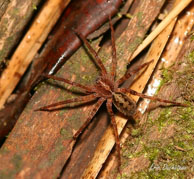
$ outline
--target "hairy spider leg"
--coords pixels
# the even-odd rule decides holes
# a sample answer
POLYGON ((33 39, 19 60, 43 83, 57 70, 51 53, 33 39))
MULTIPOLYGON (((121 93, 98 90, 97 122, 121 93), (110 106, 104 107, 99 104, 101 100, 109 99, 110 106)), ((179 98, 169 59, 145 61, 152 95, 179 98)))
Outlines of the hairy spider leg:
POLYGON ((117 60, 116 53, 115 39, 114 34, 114 29, 111 21, 111 17, 109 14, 109 23, 111 31, 111 37, 112 51, 112 67, 111 74, 112 80, 114 80, 116 75, 117 60))
POLYGON ((134 95, 138 96, 142 98, 146 98, 152 100, 158 101, 160 102, 169 103, 180 106, 187 107, 188 107, 188 105, 172 101, 163 99, 156 97, 148 96, 144 94, 140 93, 137 92, 131 89, 121 88, 117 90, 124 93, 128 93, 127 92, 133 95, 134 95))
MULTIPOLYGON (((99 97, 95 92, 95 94, 91 94, 86 96, 77 97, 79 98, 68 99, 64 101, 62 101, 55 103, 45 106, 42 107, 35 110, 36 111, 51 111, 56 110, 56 107, 59 106, 61 107, 57 108, 58 109, 62 108, 63 106, 60 105, 65 105, 70 103, 83 102, 84 102, 84 103, 93 101, 99 97), (53 108, 54 106, 54 110, 53 108), (52 109, 49 109, 50 108, 52 109)), ((71 105, 74 106, 76 105, 71 105)))
POLYGON ((113 112, 112 109, 112 102, 113 104, 112 99, 111 97, 110 99, 108 99, 106 104, 108 113, 109 113, 111 120, 111 121, 113 128, 115 138, 116 144, 116 148, 118 155, 118 169, 119 173, 121 173, 120 168, 121 164, 121 160, 120 147, 120 141, 118 133, 118 129, 116 123, 115 117, 113 112))
POLYGON ((151 61, 144 63, 133 70, 132 71, 128 70, 123 77, 122 77, 118 80, 116 82, 118 86, 122 84, 122 83, 133 75, 138 72, 143 68, 146 67, 146 69, 149 65, 149 64, 153 62, 155 60, 151 60, 151 61))
POLYGON ((73 136, 73 138, 67 143, 71 144, 72 141, 77 139, 79 136, 83 131, 89 124, 93 118, 93 117, 100 107, 105 100, 104 98, 99 98, 99 101, 98 99, 97 103, 89 115, 89 116, 85 122, 84 123, 79 129, 73 136))
MULTIPOLYGON (((107 99, 106 105, 109 116, 110 114, 111 121, 113 128, 116 144, 116 148, 118 156, 118 170, 121 175, 120 165, 121 167, 121 162, 120 145, 120 141, 119 137, 118 130, 114 114, 112 110, 112 106, 113 102, 111 97, 110 99, 107 99)), ((112 54, 112 63, 111 76, 113 81, 115 80, 116 72, 117 62, 116 49, 115 42, 115 38, 113 26, 111 21, 111 17, 109 14, 109 24, 111 31, 111 38, 112 54)))
POLYGON ((41 76, 52 79, 66 83, 71 85, 74 86, 78 87, 85 90, 85 91, 92 92, 94 91, 90 90, 92 89, 88 87, 78 83, 70 81, 70 80, 63 78, 51 75, 44 74, 42 75, 41 76))
POLYGON ((89 51, 94 57, 93 59, 96 64, 101 70, 102 75, 106 75, 107 73, 106 69, 103 63, 102 62, 102 61, 96 52, 91 46, 88 42, 83 35, 76 32, 76 33, 81 39, 87 47, 89 51))

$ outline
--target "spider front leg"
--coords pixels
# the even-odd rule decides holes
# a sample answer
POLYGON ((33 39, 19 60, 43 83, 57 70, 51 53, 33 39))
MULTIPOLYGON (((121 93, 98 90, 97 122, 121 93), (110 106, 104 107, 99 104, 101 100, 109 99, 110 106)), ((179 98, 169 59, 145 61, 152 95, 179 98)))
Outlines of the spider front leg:
POLYGON ((120 167, 121 165, 121 161, 120 146, 120 140, 119 138, 117 126, 114 114, 112 110, 112 99, 108 99, 106 104, 107 108, 107 110, 111 118, 111 122, 113 127, 114 134, 116 142, 116 148, 118 155, 118 170, 121 175, 120 167))
POLYGON ((115 39, 114 34, 114 30, 111 20, 111 16, 109 16, 109 23, 111 31, 111 37, 112 51, 112 67, 111 74, 113 81, 115 79, 116 73, 117 61, 116 54, 115 39))
MULTIPOLYGON (((50 111, 55 110, 63 107, 61 106, 64 105, 72 103, 81 102, 87 103, 85 102, 88 102, 93 101, 99 97, 97 94, 92 94, 90 95, 84 96, 76 98, 70 99, 68 99, 64 101, 62 101, 55 103, 45 106, 42 107, 35 110, 36 111, 50 111), (58 107, 59 106, 61 107, 58 107), (56 108, 57 107, 59 108, 56 108)), ((76 104, 72 105, 75 106, 75 105, 76 104)))
POLYGON ((188 105, 172 101, 159 98, 145 95, 146 94, 139 93, 131 89, 121 88, 120 87, 119 91, 124 93, 128 93, 127 92, 133 95, 134 95, 138 96, 142 98, 146 98, 152 100, 159 101, 160 102, 169 103, 179 106, 188 107, 188 105))
POLYGON ((129 78, 133 75, 140 71, 142 68, 146 67, 146 69, 149 65, 149 64, 153 62, 155 60, 151 60, 151 61, 144 63, 133 70, 132 71, 128 70, 123 77, 122 77, 117 81, 116 82, 118 86, 120 85, 129 78))
POLYGON ((43 74, 42 76, 44 77, 58 81, 60 81, 71 85, 74 86, 78 87, 85 90, 85 91, 92 92, 92 89, 88 87, 75 82, 73 82, 67 79, 55 76, 51 75, 43 74))
POLYGON ((92 47, 83 35, 77 32, 73 31, 84 43, 87 47, 89 51, 94 58, 93 59, 95 63, 100 69, 102 74, 105 75, 107 74, 106 68, 105 67, 97 53, 92 47))

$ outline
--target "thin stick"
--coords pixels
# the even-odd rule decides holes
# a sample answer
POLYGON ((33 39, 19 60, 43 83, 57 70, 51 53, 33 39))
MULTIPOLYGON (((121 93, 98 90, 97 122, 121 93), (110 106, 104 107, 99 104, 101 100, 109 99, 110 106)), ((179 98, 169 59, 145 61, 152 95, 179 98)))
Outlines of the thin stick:
POLYGON ((180 12, 191 2, 193 1, 191 0, 182 0, 167 16, 155 29, 142 43, 136 50, 133 54, 131 58, 130 56, 129 62, 130 61, 133 59, 146 47, 162 32, 173 19, 177 17, 180 12))

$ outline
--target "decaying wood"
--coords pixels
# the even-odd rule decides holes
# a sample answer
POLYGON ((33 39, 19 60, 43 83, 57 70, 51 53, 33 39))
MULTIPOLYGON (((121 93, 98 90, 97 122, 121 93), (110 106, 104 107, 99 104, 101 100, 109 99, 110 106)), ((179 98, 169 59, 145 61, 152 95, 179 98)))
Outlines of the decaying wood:
MULTIPOLYGON (((194 18, 193 14, 194 12, 194 3, 192 3, 189 7, 185 9, 184 13, 181 14, 177 20, 177 22, 173 31, 171 35, 168 43, 161 57, 162 61, 159 62, 159 64, 156 69, 151 81, 149 82, 149 86, 152 86, 153 89, 155 85, 155 82, 161 80, 161 76, 162 72, 161 67, 165 68, 169 67, 174 63, 179 63, 183 60, 184 61, 185 56, 187 56, 189 52, 191 52, 193 47, 192 47, 189 33, 190 33, 194 24, 193 18, 194 18), (182 51, 182 53, 179 52, 182 51)), ((109 157, 108 161, 105 166, 104 170, 100 173, 99 178, 105 178, 109 177, 114 178, 113 176, 117 177, 115 172, 117 161, 116 152, 114 151, 109 157)), ((128 168, 123 173, 130 177, 130 174, 133 172, 139 171, 149 166, 149 162, 144 159, 146 158, 141 158, 138 164, 138 159, 133 158, 135 159, 129 159, 131 160, 125 168, 128 168), (142 163, 143 165, 139 164, 142 163)), ((121 140, 123 141, 123 145, 125 145, 124 140, 126 144, 130 139, 131 131, 126 130, 122 133, 121 140)), ((159 50, 160 48, 158 44, 156 43, 157 39, 161 42, 165 39, 167 34, 164 32, 162 32, 155 41, 152 46, 156 48, 155 49, 159 50)), ((143 101, 139 107, 140 112, 141 111, 145 111, 145 107, 148 106, 147 101, 143 101)), ((142 117, 142 119, 136 118, 137 122, 139 120, 142 127, 146 124, 142 117)), ((139 88, 136 82, 132 85, 134 89, 139 88)), ((164 99, 168 98, 169 94, 168 95, 162 94, 164 95, 159 96, 164 99)), ((142 79, 142 81, 146 80, 143 78, 147 75, 143 75, 142 77, 138 78, 138 81, 142 79)), ((151 94, 150 92, 145 94, 149 95, 153 95, 153 91, 152 93, 151 94)), ((174 96, 173 93, 172 91, 172 95, 174 96)), ((156 53, 157 55, 157 51, 155 51, 156 53)), ((153 57, 155 60, 154 56, 151 57, 153 57)), ((156 89, 158 88, 157 86, 156 89)))
MULTIPOLYGON (((53 112, 34 112, 34 110, 42 106, 72 97, 74 95, 67 89, 72 89, 64 85, 68 88, 65 90, 60 84, 60 88, 56 88, 56 83, 50 82, 54 85, 47 84, 40 86, 18 121, 2 148, 0 155, 0 160, 5 162, 0 167, 1 176, 21 177, 25 178, 30 176, 35 178, 39 177, 50 178, 56 178, 60 173, 71 153, 72 147, 67 144, 73 134, 81 125, 87 117, 89 112, 91 111, 95 104, 91 105, 86 105, 72 109, 65 109, 53 112)), ((129 56, 135 49, 139 43, 141 43, 140 39, 145 35, 146 31, 159 12, 164 1, 158 1, 153 3, 153 1, 146 1, 142 0, 142 3, 134 13, 141 12, 140 16, 134 17, 125 33, 117 40, 116 44, 118 48, 119 68, 117 72, 119 76, 123 75, 126 70, 127 61, 129 56), (129 38, 131 44, 128 48, 127 46, 129 38)), ((77 81, 83 84, 90 84, 94 82, 97 76, 97 71, 95 66, 88 57, 83 48, 81 48, 64 66, 57 75, 73 80, 77 81)), ((101 52, 100 57, 101 55, 107 67, 110 67, 110 61, 111 47, 101 52)), ((104 161, 107 156, 101 160, 104 161)))
POLYGON ((6 1, 1 1, 0 4, 0 17, 2 17, 2 16, 5 12, 7 8, 7 7, 10 2, 9 0, 4 0, 6 1))
MULTIPOLYGON (((40 2, 40 0, 34 0, 36 1, 30 0, 19 0, 21 1, 14 0, 8 1, 10 0, 5 0, 0 2, 0 29, 1 33, 0 38, 0 66, 1 68, 3 62, 6 63, 8 59, 11 52, 16 45, 20 39, 27 24, 31 18, 32 14, 36 12, 35 9, 40 2), (24 17, 25 14, 25 19, 24 17)), ((0 69, 0 73, 2 73, 2 69, 0 69)))
MULTIPOLYGON (((193 150, 193 134, 187 131, 193 131, 193 116, 194 118, 193 109, 193 95, 189 95, 185 102, 189 103, 191 107, 185 108, 174 107, 158 108, 152 111, 147 119, 147 114, 143 117, 140 125, 142 134, 136 136, 134 141, 130 136, 126 141, 127 144, 122 145, 130 145, 129 142, 130 138, 132 143, 136 140, 140 141, 137 143, 127 151, 130 156, 134 151, 134 156, 127 162, 123 168, 123 172, 126 177, 133 178, 140 178, 137 176, 151 176, 162 176, 171 178, 176 177, 193 178, 193 159, 192 155, 194 151, 193 150), (162 118, 163 114, 165 117, 162 122, 161 127, 157 124, 162 118), (149 154, 153 155, 153 151, 160 151, 152 158, 149 154), (152 150, 147 152, 146 151, 141 153, 142 148, 152 150), (180 144, 187 144, 189 145, 182 145, 181 149, 179 149, 180 144), (139 150, 140 155, 135 157, 136 152, 138 153, 139 150), (148 126, 152 121, 154 126, 148 126), (188 101, 190 97, 191 101, 188 101), (164 122, 165 118, 167 120, 164 122)), ((168 68, 170 73, 171 69, 173 74, 172 81, 162 86, 158 95, 163 98, 171 97, 171 99, 175 99, 179 101, 183 101, 183 96, 181 95, 181 91, 180 84, 176 83, 182 78, 185 80, 183 84, 192 83, 193 85, 193 78, 191 77, 194 73, 193 62, 188 63, 188 55, 194 51, 194 43, 191 41, 190 36, 187 36, 184 44, 181 49, 181 50, 174 63, 174 65, 168 68), (182 75, 186 73, 188 76, 186 77, 182 75), (183 71, 187 69, 187 72, 183 71)), ((189 86, 185 85, 182 90, 187 93, 190 90, 187 88, 193 89, 193 86, 189 86)), ((151 105, 156 105, 155 103, 151 103, 151 105)))
MULTIPOLYGON (((54 25, 61 14, 63 10, 67 5, 70 1, 68 0, 64 2, 63 0, 59 0, 57 1, 48 1, 44 6, 41 12, 37 17, 32 25, 30 29, 25 36, 17 49, 14 53, 6 69, 1 76, 0 81, 0 108, 2 108, 5 102, 16 86, 18 82, 28 67, 30 63, 34 57, 44 41, 48 35, 48 34, 54 25)), ((22 9, 20 12, 26 14, 28 14, 22 11, 24 10, 29 11, 25 3, 21 6, 22 9), (24 5, 25 7, 26 8, 22 8, 24 5)), ((24 19, 22 14, 19 15, 24 19)), ((17 23, 17 21, 13 20, 14 23, 17 23)), ((9 39, 10 38, 10 34, 5 35, 9 35, 9 39)), ((10 21, 11 25, 14 25, 11 23, 10 21)))

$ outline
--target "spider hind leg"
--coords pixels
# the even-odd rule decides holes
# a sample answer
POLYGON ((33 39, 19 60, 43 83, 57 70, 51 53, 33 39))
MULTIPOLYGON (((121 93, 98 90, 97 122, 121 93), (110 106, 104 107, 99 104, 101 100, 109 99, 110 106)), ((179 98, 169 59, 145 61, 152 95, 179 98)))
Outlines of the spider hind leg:
POLYGON ((139 97, 148 99, 157 101, 167 103, 173 104, 179 106, 188 107, 188 105, 181 103, 168 100, 163 99, 156 97, 150 96, 140 93, 137 92, 131 89, 121 88, 120 91, 124 93, 128 93, 127 92, 133 95, 139 96, 139 97))
MULTIPOLYGON (((68 99, 64 101, 62 101, 55 103, 45 106, 42 107, 35 110, 36 111, 51 111, 60 109, 64 107, 64 105, 70 104, 72 103, 81 102, 86 103, 92 101, 94 101, 98 96, 95 94, 91 94, 89 95, 80 97, 71 99, 68 99)), ((75 106, 75 104, 72 104, 72 106, 75 106)))

